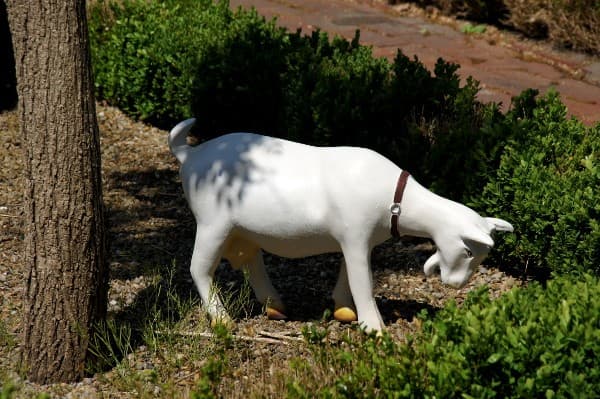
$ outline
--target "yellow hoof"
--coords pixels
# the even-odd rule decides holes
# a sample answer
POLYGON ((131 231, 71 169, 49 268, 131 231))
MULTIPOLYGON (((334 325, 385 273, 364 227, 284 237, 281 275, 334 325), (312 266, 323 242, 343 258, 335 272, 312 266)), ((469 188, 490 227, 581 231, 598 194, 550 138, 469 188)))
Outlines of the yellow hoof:
POLYGON ((358 320, 357 316, 354 310, 348 307, 340 307, 334 311, 334 318, 339 321, 342 322, 347 322, 347 323, 358 320))
POLYGON ((266 309, 267 317, 272 320, 283 320, 287 319, 287 317, 283 312, 278 310, 278 309, 271 307, 267 307, 266 309))

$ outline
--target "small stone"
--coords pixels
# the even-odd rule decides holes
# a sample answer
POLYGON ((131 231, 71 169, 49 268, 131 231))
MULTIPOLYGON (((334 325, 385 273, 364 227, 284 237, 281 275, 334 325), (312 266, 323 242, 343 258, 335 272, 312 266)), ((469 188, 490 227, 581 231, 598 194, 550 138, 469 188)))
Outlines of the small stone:
POLYGON ((402 3, 394 7, 393 8, 400 12, 404 12, 408 11, 411 7, 411 4, 409 3, 402 3))
POLYGON ((499 280, 503 278, 505 276, 504 273, 500 272, 498 272, 494 273, 491 277, 493 279, 499 280))
POLYGON ((141 363, 137 363, 135 367, 138 370, 151 370, 153 369, 153 365, 149 362, 139 362, 141 363))

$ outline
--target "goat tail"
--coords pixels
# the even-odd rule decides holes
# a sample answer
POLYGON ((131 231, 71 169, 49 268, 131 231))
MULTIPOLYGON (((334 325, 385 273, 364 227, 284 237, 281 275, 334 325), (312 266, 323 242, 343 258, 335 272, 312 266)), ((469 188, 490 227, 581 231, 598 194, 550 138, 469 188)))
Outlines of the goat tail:
POLYGON ((187 137, 190 130, 197 120, 195 118, 191 118, 177 124, 170 132, 168 138, 168 142, 170 150, 180 163, 183 163, 185 160, 188 152, 191 147, 187 143, 187 137))

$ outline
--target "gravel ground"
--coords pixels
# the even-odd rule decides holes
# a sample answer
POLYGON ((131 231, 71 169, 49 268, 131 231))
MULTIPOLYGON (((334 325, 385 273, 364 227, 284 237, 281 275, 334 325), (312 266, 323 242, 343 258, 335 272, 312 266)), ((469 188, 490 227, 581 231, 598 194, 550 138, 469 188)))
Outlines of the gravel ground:
MULTIPOLYGON (((148 305, 161 295, 159 287, 175 287, 179 296, 197 301, 197 296, 187 269, 192 250, 193 220, 182 197, 176 163, 166 145, 166 132, 131 120, 114 108, 98 105, 97 112, 101 132, 104 196, 109 221, 110 267, 109 316, 117 320, 126 320, 134 326, 140 326, 149 319, 148 305)), ((290 320, 283 322, 271 321, 261 314, 260 307, 254 300, 249 300, 237 322, 236 333, 244 343, 236 368, 228 380, 227 396, 243 396, 257 386, 265 386, 264 397, 275 395, 277 386, 269 383, 269 379, 294 358, 306 356, 306 346, 296 339, 303 327, 315 322, 330 329, 330 339, 349 333, 348 325, 322 319, 324 312, 333 306, 330 296, 340 262, 340 255, 326 255, 291 261, 266 254, 265 260, 272 278, 288 307, 290 320)), ((7 338, 0 340, 0 382, 8 377, 20 383, 23 397, 32 392, 45 391, 56 397, 141 397, 137 389, 119 387, 118 368, 97 374, 79 383, 40 387, 20 380, 17 373, 18 341, 21 328, 21 306, 24 275, 22 259, 23 241, 22 216, 21 141, 18 132, 17 114, 13 111, 0 114, 0 273, 0 315, 8 331, 7 338)), ((481 267, 465 288, 458 290, 446 288, 437 277, 426 279, 422 272, 422 263, 433 250, 431 243, 421 240, 409 240, 401 242, 388 242, 374 250, 373 267, 376 297, 389 332, 398 340, 419 328, 414 316, 423 309, 435 310, 451 299, 461 302, 472 288, 487 284, 495 297, 521 282, 493 268, 481 267)), ((169 381, 175 381, 175 395, 185 397, 197 379, 201 362, 183 362, 169 381)), ((135 341, 126 359, 140 372, 157 368, 161 361, 154 351, 135 341)), ((239 291, 243 281, 242 274, 222 263, 216 273, 222 289, 239 291)), ((197 331, 210 332, 196 304, 195 311, 189 312, 181 324, 197 331)), ((149 391, 148 396, 173 396, 157 385, 149 391)))

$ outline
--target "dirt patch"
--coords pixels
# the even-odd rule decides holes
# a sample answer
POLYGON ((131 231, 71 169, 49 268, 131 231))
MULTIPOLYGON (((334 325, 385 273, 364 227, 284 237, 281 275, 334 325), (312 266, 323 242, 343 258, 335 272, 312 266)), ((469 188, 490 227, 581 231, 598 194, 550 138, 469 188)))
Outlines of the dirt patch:
MULTIPOLYGON (((117 323, 127 323, 132 332, 127 352, 115 368, 101 372, 77 384, 61 384, 42 387, 23 382, 18 373, 18 342, 21 329, 21 306, 24 277, 23 252, 21 153, 24 144, 19 136, 16 111, 0 113, 0 293, 0 314, 7 334, 0 333, 0 381, 9 380, 20 385, 18 396, 26 397, 34 392, 48 392, 54 397, 185 397, 195 385, 206 362, 197 348, 203 346, 212 351, 218 350, 198 303, 198 298, 187 269, 192 250, 194 230, 193 220, 182 196, 176 162, 169 152, 166 142, 167 132, 130 120, 115 108, 99 105, 97 111, 101 134, 104 199, 109 223, 110 263, 109 317, 117 323), (177 322, 177 332, 172 332, 173 343, 165 347, 153 347, 147 342, 158 342, 143 336, 145 328, 159 313, 177 322), (187 336, 195 339, 178 341, 176 336, 187 336), (125 364, 131 372, 124 373, 125 364)), ((270 274, 289 310, 290 321, 281 322, 268 320, 262 313, 260 305, 250 295, 239 312, 235 334, 239 337, 231 348, 230 372, 223 384, 223 397, 247 397, 251 392, 266 397, 278 397, 285 389, 285 374, 294 359, 308 357, 306 346, 299 333, 305 326, 317 324, 330 330, 330 339, 357 332, 353 327, 330 320, 326 313, 334 306, 330 297, 339 267, 340 255, 324 255, 294 261, 266 255, 265 260, 270 274)), ((461 302, 472 288, 487 283, 494 297, 520 283, 496 269, 481 268, 466 287, 460 290, 447 289, 437 278, 424 279, 421 265, 434 248, 426 241, 387 242, 373 252, 373 269, 377 301, 390 333, 399 341, 419 328, 414 316, 423 309, 436 310, 451 298, 461 302)), ((217 271, 219 285, 235 299, 244 290, 243 275, 223 263, 217 271)), ((162 334, 156 326, 151 332, 162 334)))

